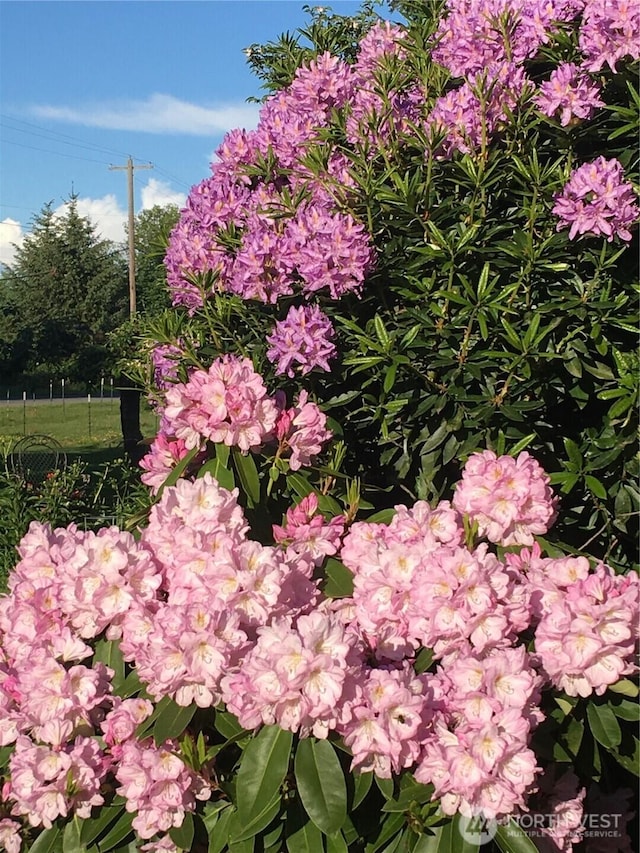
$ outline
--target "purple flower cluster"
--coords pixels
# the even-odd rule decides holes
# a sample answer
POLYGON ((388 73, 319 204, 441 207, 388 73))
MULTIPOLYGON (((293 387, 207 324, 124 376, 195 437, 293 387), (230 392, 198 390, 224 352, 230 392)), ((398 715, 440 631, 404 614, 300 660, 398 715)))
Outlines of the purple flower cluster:
POLYGON ((572 239, 581 234, 604 235, 610 243, 616 237, 626 241, 631 240, 630 226, 637 222, 640 212, 637 202, 637 197, 631 184, 623 180, 623 168, 617 159, 608 160, 602 156, 590 163, 586 163, 573 171, 568 182, 560 193, 556 195, 553 211, 559 218, 557 231, 570 226, 569 238, 572 239))
POLYGON ((284 320, 277 322, 271 335, 266 338, 270 345, 267 356, 270 361, 276 364, 276 373, 293 377, 297 370, 304 376, 315 368, 319 368, 327 372, 331 370, 328 361, 336 356, 336 349, 332 339, 334 335, 334 329, 328 317, 316 305, 310 306, 291 307, 284 320))
POLYGON ((344 187, 354 181, 346 178, 344 154, 331 154, 324 177, 318 180, 302 163, 308 145, 318 139, 320 130, 329 123, 333 110, 343 107, 351 97, 357 77, 347 64, 326 53, 298 71, 290 87, 270 97, 262 108, 256 131, 231 131, 217 151, 217 160, 212 166, 213 175, 192 189, 179 223, 172 233, 165 263, 174 304, 184 305, 193 312, 210 293, 202 292, 197 282, 202 273, 213 273, 212 288, 271 304, 299 289, 304 294, 326 289, 333 299, 360 289, 375 260, 370 237, 361 224, 336 201, 344 198, 344 187), (257 177, 248 177, 247 166, 260 169, 267 160, 274 160, 274 167, 257 177), (290 199, 303 190, 307 199, 296 206, 290 199))
POLYGON ((600 87, 590 79, 588 75, 573 63, 563 63, 551 75, 548 81, 541 83, 539 94, 533 99, 543 114, 552 117, 559 111, 561 125, 565 127, 576 120, 587 119, 591 118, 597 108, 604 106, 604 102, 600 99, 600 87))
POLYGON ((590 71, 598 71, 606 64, 615 73, 617 61, 627 56, 637 60, 640 56, 640 5, 633 0, 587 0, 585 6, 579 38, 580 48, 585 58, 584 67, 590 71))
POLYGON ((428 132, 445 135, 438 147, 438 157, 450 157, 454 149, 466 154, 486 146, 495 132, 508 121, 508 113, 514 110, 518 100, 527 89, 527 78, 522 68, 510 63, 503 63, 492 75, 482 72, 475 74, 458 87, 437 99, 425 125, 428 132))
POLYGON ((432 53, 433 59, 445 67, 456 77, 464 77, 485 71, 494 71, 507 61, 519 64, 536 53, 542 44, 547 42, 559 22, 572 19, 580 4, 563 0, 448 0, 446 16, 440 22, 436 35, 436 43, 432 53))

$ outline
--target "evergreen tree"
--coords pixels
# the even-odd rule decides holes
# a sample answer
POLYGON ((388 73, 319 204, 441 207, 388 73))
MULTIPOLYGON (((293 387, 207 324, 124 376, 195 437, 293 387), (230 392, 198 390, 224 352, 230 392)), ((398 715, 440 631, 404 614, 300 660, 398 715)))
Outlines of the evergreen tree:
POLYGON ((50 376, 65 376, 78 381, 93 381, 99 376, 106 357, 105 334, 125 319, 127 303, 127 275, 125 259, 114 244, 99 237, 89 219, 79 215, 76 196, 72 195, 63 215, 55 214, 50 203, 46 204, 33 221, 31 233, 17 250, 15 260, 2 274, 2 299, 12 310, 12 337, 21 344, 20 358, 13 358, 13 368, 28 372, 46 372, 50 376))
POLYGON ((137 306, 139 312, 147 316, 158 314, 171 305, 166 284, 166 271, 163 261, 170 232, 178 221, 181 209, 176 205, 157 205, 147 210, 142 211, 135 217, 135 250, 136 272, 137 306))

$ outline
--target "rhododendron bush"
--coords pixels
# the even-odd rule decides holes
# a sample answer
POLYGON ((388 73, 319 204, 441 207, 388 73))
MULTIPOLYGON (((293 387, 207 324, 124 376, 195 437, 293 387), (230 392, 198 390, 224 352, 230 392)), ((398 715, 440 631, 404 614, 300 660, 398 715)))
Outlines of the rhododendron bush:
POLYGON ((630 567, 635 491, 631 462, 635 388, 630 291, 639 208, 633 182, 633 62, 638 59, 639 12, 624 1, 451 0, 442 4, 398 4, 404 23, 375 22, 365 14, 354 27, 316 10, 311 48, 257 49, 252 62, 273 92, 262 105, 257 130, 228 133, 207 178, 193 189, 166 251, 167 280, 175 306, 144 340, 160 427, 141 463, 150 511, 123 530, 113 527, 92 532, 33 523, 18 547, 18 561, 0 604, 0 843, 10 853, 134 850, 287 853, 473 851, 487 844, 504 851, 632 850, 634 775, 637 771, 639 575, 630 567))

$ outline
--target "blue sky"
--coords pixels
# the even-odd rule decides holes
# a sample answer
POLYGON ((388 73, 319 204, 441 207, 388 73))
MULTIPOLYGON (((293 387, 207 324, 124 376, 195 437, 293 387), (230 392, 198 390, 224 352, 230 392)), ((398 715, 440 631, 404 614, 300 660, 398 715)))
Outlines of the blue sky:
MULTIPOLYGON (((0 261, 11 262, 10 244, 22 240, 34 215, 50 200, 57 209, 73 190, 79 197, 80 212, 91 217, 104 237, 122 241, 127 202, 126 172, 109 170, 109 165, 124 165, 130 154, 136 164, 152 163, 155 169, 135 171, 136 212, 157 203, 182 203, 190 187, 207 176, 212 155, 227 130, 256 124, 257 106, 246 103, 247 97, 261 95, 259 81, 250 73, 243 50, 252 43, 268 41, 309 21, 301 3, 294 0, 92 0, 0 0, 0 261)), ((329 7, 338 14, 355 14, 360 3, 334 0, 329 7)))

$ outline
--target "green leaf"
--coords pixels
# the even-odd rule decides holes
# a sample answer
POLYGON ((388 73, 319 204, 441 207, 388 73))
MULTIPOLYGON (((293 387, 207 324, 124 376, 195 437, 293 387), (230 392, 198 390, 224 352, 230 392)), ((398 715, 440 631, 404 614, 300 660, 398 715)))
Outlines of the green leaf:
POLYGON ((124 681, 125 665, 118 641, 112 640, 107 640, 103 638, 96 642, 94 651, 93 662, 101 662, 112 669, 114 673, 112 680, 113 687, 116 694, 119 695, 119 689, 122 685, 124 681))
POLYGON ((340 762, 330 741, 309 738, 300 741, 297 748, 294 765, 296 782, 300 798, 308 815, 318 828, 327 835, 332 835, 340 829, 346 818, 347 800, 345 779, 340 762))
POLYGON ((98 846, 100 853, 106 853, 120 845, 129 835, 133 836, 132 824, 135 814, 129 813, 125 811, 112 827, 102 840, 99 841, 98 846))
POLYGON ((221 853, 227 847, 229 836, 229 828, 232 818, 236 814, 236 810, 231 807, 227 807, 221 813, 218 819, 212 824, 210 820, 208 824, 205 819, 209 839, 208 853, 221 853))
POLYGON ((29 849, 29 853, 52 853, 62 849, 61 829, 55 825, 50 828, 43 831, 37 838, 33 844, 29 849))
POLYGON ((438 427, 424 442, 420 450, 420 454, 424 455, 435 449, 444 442, 450 430, 449 425, 445 422, 438 427))
POLYGON ((193 816, 191 813, 186 813, 181 826, 177 827, 172 827, 169 831, 169 835, 174 843, 183 850, 187 851, 191 850, 195 830, 193 816))
POLYGON ((393 779, 387 778, 383 778, 375 776, 375 781, 378 788, 385 798, 386 799, 391 799, 394 794, 394 784, 393 779))
POLYGON ((305 497, 313 492, 314 490, 307 480, 304 475, 297 473, 289 473, 287 476, 287 483, 295 493, 301 497, 305 497))
POLYGON ((498 824, 495 836, 495 842, 503 853, 538 853, 538 849, 532 840, 516 822, 511 818, 507 824, 498 824))
POLYGON ((232 450, 232 456, 235 468, 238 474, 241 485, 250 502, 253 506, 257 506, 260 502, 260 482, 258 473, 254 459, 250 454, 245 455, 235 446, 232 450))
POLYGON ((568 438, 564 438, 564 446, 570 461, 576 469, 580 470, 582 467, 582 454, 579 448, 575 442, 568 438))
POLYGON ((288 770, 293 737, 292 732, 284 730, 275 725, 263 727, 255 738, 250 741, 244 751, 236 782, 236 790, 239 818, 244 823, 249 823, 253 817, 279 796, 280 789, 288 770))
POLYGON ((166 741, 177 737, 182 734, 190 722, 197 709, 196 703, 193 703, 186 707, 180 706, 172 700, 170 704, 165 707, 156 719, 153 730, 153 735, 156 745, 160 745, 166 741))
POLYGON ((414 663, 414 668, 417 674, 421 674, 427 670, 432 664, 434 657, 433 650, 425 648, 422 648, 419 653, 414 663))
POLYGON ((286 835, 286 848, 289 853, 320 853, 323 849, 322 833, 314 823, 308 817, 300 801, 296 799, 290 805, 288 809, 285 831, 286 835))
POLYGON ((620 702, 610 705, 615 715, 620 719, 635 722, 640 721, 640 704, 626 700, 621 700, 620 702))
POLYGON ((354 577, 352 572, 341 562, 334 558, 328 558, 324 569, 326 578, 326 582, 323 588, 323 592, 327 597, 332 598, 348 597, 353 595, 354 587, 354 577))
POLYGON ((395 812, 390 814, 384 821, 377 839, 373 842, 373 846, 367 848, 367 853, 376 853, 385 849, 385 845, 400 832, 405 824, 406 819, 404 814, 395 812))
POLYGON ((326 853, 348 853, 348 847, 342 833, 338 833, 333 835, 327 836, 326 843, 326 853))
POLYGON ((156 502, 159 501, 165 489, 169 487, 174 486, 179 479, 200 450, 201 449, 197 446, 189 451, 186 456, 181 459, 160 487, 156 495, 156 502))
POLYGON ((619 765, 637 777, 640 776, 640 742, 637 737, 634 736, 631 742, 633 745, 633 750, 632 754, 622 754, 616 750, 611 750, 611 753, 619 765))
POLYGON ((277 816, 281 808, 281 797, 279 794, 276 798, 266 805, 257 813, 253 817, 248 823, 242 824, 237 813, 236 818, 230 825, 230 837, 234 843, 240 841, 245 841, 257 835, 269 826, 277 816))
POLYGON ((104 832, 113 823, 126 811, 124 805, 110 806, 103 806, 99 809, 95 818, 90 818, 83 820, 81 828, 81 840, 87 847, 104 832))
POLYGON ((62 847, 63 853, 86 853, 87 849, 81 838, 81 823, 79 817, 75 816, 64 826, 62 841, 62 847))
POLYGON ((389 524, 395 516, 396 512, 395 508, 388 508, 379 511, 370 516, 366 520, 367 523, 372 523, 389 524))
POLYGON ((520 452, 524 450, 536 439, 536 433, 531 433, 521 439, 515 444, 510 448, 509 455, 513 456, 517 456, 520 452))
POLYGON ((353 775, 354 779, 354 789, 352 806, 352 810, 355 810, 363 802, 371 787, 373 780, 373 772, 360 773, 356 771, 353 775))
POLYGON ((374 323, 376 334, 385 351, 389 351, 391 340, 383 321, 377 313, 374 317, 374 323))
POLYGON ((609 705, 599 704, 590 700, 587 704, 587 716, 593 737, 603 746, 608 749, 618 746, 622 740, 622 735, 619 723, 613 711, 609 705))
POLYGON ((230 741, 239 735, 245 733, 245 729, 240 724, 235 716, 230 712, 217 710, 215 714, 214 725, 217 731, 230 741))
POLYGON ((625 678, 609 686, 608 690, 612 692, 627 696, 633 698, 637 697, 640 693, 640 688, 629 679, 625 678))
POLYGON ((585 475, 585 484, 595 496, 603 500, 607 498, 607 491, 601 482, 595 477, 591 475, 585 475))
POLYGON ((222 462, 216 455, 216 458, 210 460, 201 467, 198 473, 198 478, 203 477, 206 473, 210 473, 217 482, 219 486, 230 491, 235 487, 235 481, 233 473, 222 462))

